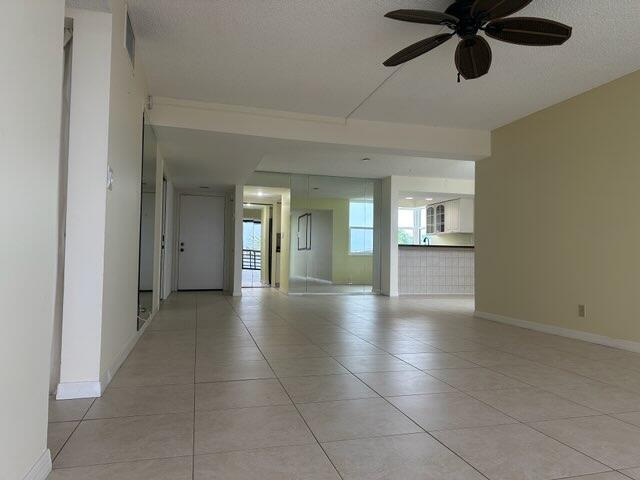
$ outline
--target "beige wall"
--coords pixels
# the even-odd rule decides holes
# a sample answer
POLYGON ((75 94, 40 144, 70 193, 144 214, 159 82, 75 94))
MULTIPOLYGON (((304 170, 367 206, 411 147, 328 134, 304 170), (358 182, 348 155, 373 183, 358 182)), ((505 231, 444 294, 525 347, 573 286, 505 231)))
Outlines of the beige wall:
POLYGON ((476 169, 476 310, 485 312, 582 331, 619 339, 640 341, 638 294, 640 283, 640 71, 494 131, 492 138, 493 157, 479 162, 476 169), (578 304, 587 304, 587 319, 578 318, 578 304))
POLYGON ((17 2, 3 2, 3 19, 0 31, 0 55, 3 64, 2 87, 0 91, 0 142, 2 149, 0 164, 0 240, 0 296, 2 332, 0 336, 0 383, 2 390, 0 397, 0 479, 22 480, 35 465, 40 475, 33 471, 32 478, 45 478, 50 461, 46 444, 50 355, 54 311, 57 247, 57 207, 62 85, 64 9, 63 0, 22 0, 17 2))

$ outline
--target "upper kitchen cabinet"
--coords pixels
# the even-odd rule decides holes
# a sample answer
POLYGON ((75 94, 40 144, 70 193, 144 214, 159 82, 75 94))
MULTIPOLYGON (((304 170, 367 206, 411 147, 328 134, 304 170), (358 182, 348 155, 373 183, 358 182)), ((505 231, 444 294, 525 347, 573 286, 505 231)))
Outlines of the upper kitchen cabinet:
POLYGON ((456 233, 473 233, 474 221, 474 203, 473 199, 467 198, 459 198, 426 207, 435 209, 435 230, 437 234, 456 233))

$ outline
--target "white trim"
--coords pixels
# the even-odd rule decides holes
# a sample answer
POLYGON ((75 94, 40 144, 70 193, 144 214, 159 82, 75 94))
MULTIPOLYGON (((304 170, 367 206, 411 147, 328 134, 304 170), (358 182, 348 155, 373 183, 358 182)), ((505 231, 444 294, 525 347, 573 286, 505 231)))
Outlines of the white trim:
POLYGON ((142 335, 153 320, 157 311, 155 311, 141 329, 137 331, 109 368, 102 373, 99 381, 75 382, 59 383, 57 387, 56 399, 61 400, 87 398, 95 398, 100 397, 110 382, 117 371, 133 349, 142 335))
POLYGON ((541 332, 570 338, 624 350, 640 353, 640 342, 631 341, 613 338, 588 332, 564 328, 562 327, 523 320, 497 314, 477 311, 473 312, 475 317, 537 331, 541 332))
POLYGON ((101 396, 102 389, 99 381, 87 381, 85 382, 69 382, 59 383, 57 387, 56 398, 58 400, 62 400, 86 398, 96 398, 101 396))
POLYGON ((208 111, 216 111, 232 113, 247 114, 272 118, 276 118, 291 119, 310 122, 315 122, 344 125, 346 122, 346 118, 293 112, 243 106, 179 99, 175 98, 158 96, 154 98, 154 103, 159 105, 208 111))
POLYGON ((46 480, 48 476, 52 470, 52 464, 50 450, 46 449, 32 467, 23 480, 46 480))
POLYGON ((103 392, 111 381, 120 367, 122 365, 133 349, 142 335, 154 319, 158 310, 154 310, 147 321, 145 321, 141 329, 136 332, 125 346, 109 368, 103 372, 100 377, 100 384, 103 392))

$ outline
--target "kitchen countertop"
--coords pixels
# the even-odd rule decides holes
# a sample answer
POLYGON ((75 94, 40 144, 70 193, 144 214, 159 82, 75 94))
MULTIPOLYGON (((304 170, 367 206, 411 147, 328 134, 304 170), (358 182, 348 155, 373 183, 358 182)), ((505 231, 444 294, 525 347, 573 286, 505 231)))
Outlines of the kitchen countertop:
POLYGON ((472 245, 426 245, 404 244, 399 244, 398 247, 401 248, 437 248, 460 249, 473 249, 476 247, 472 245))

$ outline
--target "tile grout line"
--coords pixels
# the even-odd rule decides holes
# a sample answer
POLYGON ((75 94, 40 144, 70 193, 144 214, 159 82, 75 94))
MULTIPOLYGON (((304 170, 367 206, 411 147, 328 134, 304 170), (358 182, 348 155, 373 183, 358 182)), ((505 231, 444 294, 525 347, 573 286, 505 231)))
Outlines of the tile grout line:
MULTIPOLYGON (((72 420, 78 422, 72 431, 66 439, 54 457, 51 459, 52 463, 52 471, 54 462, 62 452, 65 447, 73 435, 80 426, 84 420, 89 411, 97 399, 98 398, 93 398, 89 406, 79 421, 77 420, 72 420)), ((50 423, 63 423, 61 422, 47 422, 50 423)))
MULTIPOLYGON (((610 466, 573 447, 537 429, 525 422, 521 421, 481 400, 454 386, 447 383, 450 386, 460 392, 502 413, 515 421, 516 422, 510 425, 518 424, 530 428, 550 439, 557 442, 574 451, 612 470, 616 470, 610 466)), ((540 388, 513 377, 503 374, 488 367, 482 367, 490 371, 521 382, 529 387, 540 388)), ((473 428, 490 428, 493 426, 488 426, 484 427, 471 427, 455 429, 450 429, 447 431, 460 430, 465 430, 473 428)), ((509 389, 495 389, 490 391, 511 390, 509 389)), ((579 418, 589 418, 593 416, 587 416, 585 417, 576 417, 579 418)), ((441 381, 446 382, 436 377, 432 377, 441 381)), ((569 420, 568 418, 566 419, 557 419, 560 420, 569 420)), ((595 415, 599 417, 604 415, 595 415)), ((440 430, 444 432, 448 430, 440 430)), ((422 372, 428 374, 428 372, 422 372)), ((547 391, 542 389, 540 390, 547 391)))
MULTIPOLYGON (((409 362, 398 357, 398 353, 394 354, 386 351, 381 347, 371 341, 367 340, 335 321, 330 320, 334 313, 324 315, 313 318, 314 322, 300 326, 296 326, 291 315, 296 315, 296 311, 285 313, 288 316, 284 316, 277 310, 273 310, 272 306, 268 305, 267 301, 262 304, 258 303, 260 307, 264 307, 278 318, 283 320, 287 327, 297 331, 310 342, 310 345, 314 345, 327 353, 326 357, 332 359, 341 364, 348 374, 351 375, 359 381, 368 386, 375 393, 387 403, 397 410, 409 420, 418 426, 420 430, 427 434, 454 454, 468 464, 462 457, 442 443, 429 432, 424 429, 410 417, 393 404, 385 397, 381 395, 373 388, 364 381, 361 378, 343 365, 331 354, 322 348, 321 344, 315 342, 313 336, 309 336, 309 327, 311 328, 317 324, 320 328, 324 325, 332 325, 366 343, 378 348, 383 352, 392 357, 414 368, 414 372, 420 372, 426 375, 434 378, 443 383, 451 386, 455 391, 467 396, 497 411, 514 420, 514 424, 521 424, 565 446, 581 454, 599 464, 602 465, 627 477, 623 472, 607 465, 585 453, 557 439, 538 430, 525 421, 521 421, 513 417, 507 413, 462 390, 449 384, 445 381, 431 375, 429 370, 425 370, 415 367, 409 362)), ((515 388, 535 388, 542 392, 549 393, 572 404, 578 405, 591 409, 599 414, 574 417, 568 417, 546 420, 540 420, 541 422, 550 421, 572 420, 578 418, 588 418, 598 416, 603 416, 616 420, 633 427, 638 428, 638 426, 624 420, 614 417, 612 413, 600 412, 600 411, 565 398, 543 387, 537 386, 519 379, 515 374, 506 374, 494 369, 494 368, 500 365, 486 366, 477 364, 479 367, 500 375, 517 380, 523 384, 521 387, 514 387, 502 389, 494 389, 489 391, 512 390, 515 388)), ((321 448, 327 457, 330 463, 335 466, 329 457, 321 444, 307 423, 291 396, 282 383, 281 377, 276 374, 270 362, 265 355, 261 347, 257 345, 254 335, 248 327, 230 300, 224 298, 224 301, 228 303, 236 314, 236 318, 238 318, 251 338, 253 342, 274 375, 283 390, 287 395, 291 403, 297 411, 317 443, 321 448)), ((520 358, 544 368, 548 368, 568 373, 579 376, 591 381, 590 383, 594 383, 620 389, 636 395, 636 392, 622 388, 614 384, 610 384, 588 376, 575 373, 570 370, 567 370, 528 359, 525 357, 520 357, 508 351, 502 350, 498 347, 483 344, 475 341, 477 343, 485 349, 501 352, 520 358)), ((197 296, 194 297, 195 303, 194 307, 196 311, 194 356, 193 389, 194 398, 193 415, 193 426, 192 453, 191 457, 192 461, 192 479, 195 479, 195 445, 196 389, 196 366, 197 358, 198 320, 197 315, 199 303, 197 296)), ((76 426, 60 448, 54 459, 58 457, 82 423, 97 420, 104 420, 110 418, 122 418, 120 417, 113 417, 90 419, 86 418, 97 399, 94 398, 89 406, 76 426)), ((474 364, 475 362, 465 359, 458 354, 459 352, 450 352, 442 351, 436 347, 428 343, 412 337, 403 333, 402 336, 411 339, 407 341, 414 341, 434 349, 438 353, 452 355, 474 364)), ((579 358, 586 358, 592 360, 587 357, 582 357, 572 352, 566 352, 561 349, 553 347, 546 347, 543 343, 539 348, 547 348, 579 358)), ((199 382, 202 383, 216 383, 227 382, 250 381, 254 379, 243 379, 241 380, 231 380, 216 382, 199 382)), ((396 319, 390 318, 384 318, 381 320, 392 325, 396 319)), ((382 436, 364 437, 365 438, 377 438, 391 436, 393 435, 380 435, 382 436)), ((366 325, 376 325, 375 321, 367 321, 366 325)), ((487 477, 470 464, 469 464, 473 469, 477 471, 484 477, 487 477)), ((157 414, 150 414, 144 416, 157 415, 163 415, 162 412, 157 414)), ((127 463, 128 461, 122 462, 111 462, 106 464, 117 463, 127 463)), ((372 356, 369 354, 355 355, 358 356, 372 356)), ((337 357, 343 356, 350 357, 354 355, 338 355, 337 357)), ((76 468, 81 466, 75 466, 73 467, 62 467, 65 468, 76 468)), ((422 394, 401 395, 406 396, 420 395, 422 394)), ((309 403, 325 403, 323 402, 306 402, 309 403)), ((354 314, 356 316, 366 319, 360 315, 354 314)), ((175 331, 181 331, 186 329, 178 329, 175 331)), ((386 373, 384 372, 370 372, 373 373, 386 373)), ((165 457, 168 458, 181 458, 179 457, 165 457)), ((399 336, 399 341, 404 341, 399 336)), ((460 429, 447 429, 450 430, 462 430, 460 429)), ((323 376, 321 374, 311 376, 323 376)), ((338 475, 342 475, 336 469, 338 475)), ((305 377, 310 375, 299 375, 305 377)), ((363 397, 366 398, 376 398, 374 397, 363 397)), ((140 415, 130 415, 134 417, 140 415)), ((120 387, 124 389, 129 387, 120 387)), ((530 423, 536 423, 535 420, 530 423)), ((476 427, 467 427, 471 429, 476 427)), ((140 460, 131 460, 135 462, 140 460)), ((573 477, 564 477, 568 479, 573 477)), ((433 370, 441 370, 439 369, 430 369, 433 370)), ((312 311, 307 309, 309 313, 312 311)), ((487 428, 491 428, 490 424, 487 428)), ((335 332, 339 334, 342 332, 335 332)))
MULTIPOLYGON (((387 351, 383 348, 363 338, 357 334, 350 330, 344 329, 349 333, 366 342, 377 348, 381 348, 383 350, 389 355, 423 373, 452 387, 455 391, 463 394, 482 403, 487 406, 498 411, 508 417, 515 421, 512 424, 520 424, 526 426, 547 437, 575 451, 608 468, 614 469, 608 465, 595 459, 589 455, 558 440, 534 428, 526 423, 521 421, 502 411, 471 395, 462 390, 461 390, 454 386, 449 384, 443 380, 433 376, 428 373, 428 372, 413 366, 408 362, 400 358, 395 354, 387 351)), ((429 435, 446 448, 453 453, 479 473, 486 477, 483 473, 476 469, 476 468, 455 452, 452 450, 429 432, 424 429, 412 419, 398 408, 390 402, 370 385, 360 378, 357 374, 353 372, 332 355, 328 355, 342 365, 346 370, 356 378, 357 378, 370 388, 394 408, 429 435)), ((528 387, 532 387, 537 388, 543 391, 547 391, 542 388, 528 383, 521 380, 513 376, 510 376, 501 372, 495 370, 490 367, 485 367, 467 359, 471 363, 478 365, 477 369, 478 368, 484 368, 495 373, 505 376, 505 377, 514 379, 521 382, 528 387)), ((409 336, 406 337, 410 338, 431 348, 435 348, 439 352, 432 352, 435 353, 439 353, 450 354, 460 358, 459 356, 455 355, 456 352, 447 352, 436 347, 430 344, 409 336)), ((488 346, 484 347, 487 348, 492 349, 506 353, 510 353, 488 346)), ((335 323, 329 320, 329 323, 336 325, 342 328, 342 326, 335 323)), ((557 369, 568 373, 575 374, 572 372, 561 369, 557 369)), ((522 357, 514 356, 521 358, 530 362, 532 361, 522 357)), ((539 364, 549 368, 553 368, 555 367, 550 367, 543 364, 539 364)), ((368 372, 371 373, 386 373, 384 372, 368 372)), ((587 416, 585 417, 577 417, 580 418, 588 418, 592 416, 587 416)), ((310 338, 311 344, 315 344, 310 338)), ((479 345, 485 345, 478 342, 473 343, 479 343, 479 345)), ((595 415, 598 416, 610 415, 605 414, 603 415, 595 415)), ((360 355, 363 356, 371 356, 369 355, 360 355)), ((578 375, 583 377, 588 378, 582 375, 578 375)), ((475 367, 468 367, 471 368, 477 368, 475 367)), ((575 416, 570 418, 576 418, 575 416)), ((431 352, 425 352, 428 353, 433 353, 431 352)), ((452 430, 457 430, 455 429, 449 429, 452 430)))
MULTIPOLYGON (((333 359, 345 368, 349 373, 369 387, 375 393, 389 405, 400 413, 420 429, 424 433, 428 435, 435 441, 441 445, 470 467, 471 468, 485 478, 489 478, 485 475, 474 466, 468 462, 461 456, 456 452, 455 452, 442 442, 424 429, 412 419, 390 402, 383 396, 377 391, 361 379, 354 373, 345 366, 338 361, 333 356, 329 355, 328 357, 333 359)), ((308 425, 306 421, 300 412, 295 402, 294 403, 292 398, 291 400, 294 406, 311 432, 315 439, 315 434, 308 425)), ((349 333, 354 335, 364 341, 372 345, 377 348, 379 347, 348 330, 344 329, 349 333)), ((316 440, 320 446, 331 463, 333 463, 319 441, 318 441, 316 437, 316 440)), ((289 395, 284 386, 277 375, 274 370, 274 374, 287 394, 289 395)), ((394 355, 388 352, 385 352, 388 354, 408 365, 412 366, 403 360, 398 358, 394 355)), ((384 436, 379 437, 367 437, 370 438, 383 438, 384 436)), ((310 338, 311 344, 316 344, 310 338)), ((327 321, 332 324, 336 323, 329 321, 327 321)), ((262 351, 258 345, 258 347, 262 354, 262 351)), ((268 363, 265 356, 265 361, 268 363)), ((250 331, 250 335, 253 337, 250 331)), ((416 371, 420 371, 418 368, 416 371)), ((454 386, 453 388, 457 391, 454 386)), ((336 467, 336 471, 339 471, 337 469, 336 467)), ((305 337, 307 336, 303 334, 305 337)), ((242 317, 241 320, 242 322, 242 317)), ((431 347, 434 348, 436 347, 431 347)), ((445 383, 447 382, 442 382, 445 383)), ((334 467, 335 469, 335 464, 334 467)), ((270 366, 271 369, 271 365, 270 366)))
POLYGON ((198 296, 195 294, 195 335, 194 348, 193 381, 193 408, 192 441, 191 473, 192 480, 195 480, 195 463, 196 419, 196 373, 197 359, 198 337, 198 296))
MULTIPOLYGON (((427 435, 450 452, 483 477, 487 479, 490 478, 444 443, 425 429, 382 395, 373 387, 365 382, 349 369, 345 367, 349 372, 365 384, 381 397, 385 402, 402 415, 419 428, 423 433, 427 435)), ((384 372, 376 372, 379 373, 386 373, 384 372)), ((455 389, 452 385, 451 387, 455 389)))
MULTIPOLYGON (((255 340, 252 333, 247 329, 253 341, 263 357, 264 360, 272 371, 275 379, 277 380, 280 386, 287 396, 301 419, 325 456, 334 469, 334 470, 341 480, 345 480, 341 473, 333 462, 313 431, 308 424, 306 420, 295 403, 277 375, 270 363, 265 356, 262 350, 255 340)), ((235 308, 232 304, 232 308, 237 312, 241 322, 247 328, 239 312, 235 308)))

